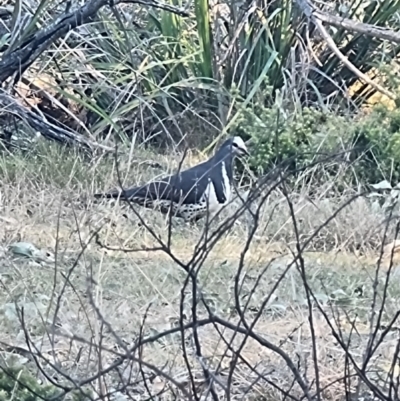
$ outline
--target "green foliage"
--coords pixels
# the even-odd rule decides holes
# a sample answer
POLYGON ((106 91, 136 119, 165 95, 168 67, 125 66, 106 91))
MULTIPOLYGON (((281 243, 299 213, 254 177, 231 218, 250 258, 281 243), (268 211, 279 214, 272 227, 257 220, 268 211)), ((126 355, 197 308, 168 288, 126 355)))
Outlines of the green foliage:
MULTIPOLYGON (((187 18, 148 6, 133 5, 117 6, 112 10, 103 6, 94 20, 83 28, 85 35, 69 36, 64 46, 43 54, 39 63, 47 66, 43 74, 57 79, 57 83, 47 90, 58 92, 62 103, 67 98, 79 111, 71 110, 71 114, 89 116, 78 129, 79 133, 90 134, 94 137, 116 134, 116 138, 125 140, 141 129, 145 140, 162 131, 164 137, 162 143, 187 138, 187 126, 194 120, 207 122, 207 135, 212 137, 221 127, 218 118, 229 124, 231 116, 225 117, 225 104, 232 111, 232 99, 226 92, 236 86, 248 107, 270 85, 272 89, 268 99, 261 99, 258 107, 271 106, 271 113, 262 112, 262 119, 254 106, 253 111, 271 131, 277 93, 281 91, 284 98, 300 106, 335 104, 346 108, 360 105, 376 91, 365 85, 351 92, 347 91, 358 79, 321 40, 317 31, 306 20, 300 9, 290 0, 259 0, 248 7, 239 7, 237 2, 222 2, 215 6, 207 0, 195 0, 187 18)), ((399 56, 400 46, 390 46, 384 41, 329 26, 329 32, 338 48, 361 72, 367 73, 374 69, 385 76, 384 68, 399 56)), ((17 0, 10 24, 10 34, 0 36, 1 59, 28 39, 54 20, 54 0, 37 0, 34 7, 17 0), (21 23, 28 16, 29 24, 21 23)), ((307 111, 296 111, 288 118, 281 112, 279 152, 289 155, 297 154, 309 146, 310 137, 318 130, 318 117, 312 124, 307 111), (289 135, 293 130, 295 138, 289 135)), ((363 22, 397 30, 400 25, 396 13, 400 6, 400 0, 353 2, 346 5, 345 16, 363 22)), ((262 139, 268 163, 273 160, 270 139, 266 142, 262 139)), ((181 0, 168 0, 168 3, 181 9, 186 4, 181 0)), ((334 12, 338 14, 344 11, 342 7, 334 12)), ((327 6, 336 6, 335 2, 328 2, 327 6)), ((250 127, 258 125, 250 120, 250 127)), ((240 118, 252 120, 248 115, 240 118)), ((201 130, 192 129, 197 134, 201 130)))
MULTIPOLYGON (((0 401, 7 401, 11 400, 18 401, 38 401, 50 399, 58 400, 59 401, 66 397, 56 396, 61 393, 61 389, 51 384, 40 384, 36 378, 26 369, 19 367, 2 367, 0 370, 0 401)), ((89 396, 90 392, 87 390, 81 389, 72 391, 69 398, 72 401, 83 401, 91 399, 89 396)))
POLYGON ((212 61, 212 50, 211 25, 211 18, 209 10, 209 0, 195 0, 195 11, 196 15, 197 29, 199 36, 199 44, 201 52, 201 61, 199 64, 203 76, 207 78, 213 78, 212 61))
MULTIPOLYGON (((400 109, 391 110, 381 105, 374 106, 369 113, 358 118, 341 116, 334 113, 305 107, 291 108, 277 101, 269 107, 263 106, 260 98, 267 99, 270 95, 270 90, 255 98, 254 103, 239 109, 238 116, 232 127, 233 131, 245 138, 252 138, 252 155, 249 161, 251 168, 259 174, 265 173, 275 165, 282 162, 288 167, 292 169, 306 166, 317 160, 322 160, 331 155, 339 155, 333 160, 341 164, 346 160, 351 168, 346 176, 350 180, 366 183, 375 183, 385 179, 395 185, 400 181, 400 109), (347 154, 342 153, 347 150, 347 154)), ((330 169, 331 174, 337 172, 337 168, 330 169)))
MULTIPOLYGON (((252 155, 249 162, 251 167, 259 174, 263 174, 275 165, 285 161, 289 162, 288 168, 295 168, 315 161, 317 151, 322 152, 334 152, 340 141, 346 141, 346 134, 340 127, 347 127, 345 118, 311 108, 294 109, 290 110, 277 102, 268 107, 263 106, 259 98, 256 98, 253 104, 241 109, 232 129, 245 138, 252 138, 252 155)), ((268 99, 268 92, 264 92, 260 97, 268 99)))
MULTIPOLYGON (((132 134, 131 123, 136 117, 141 123, 137 125, 149 136, 161 130, 165 136, 174 135, 173 140, 180 140, 193 120, 208 120, 210 115, 217 115, 224 120, 223 104, 233 104, 227 92, 234 86, 249 105, 270 85, 271 91, 269 98, 260 101, 259 108, 271 104, 273 109, 278 89, 286 99, 303 106, 319 104, 335 103, 348 108, 348 91, 343 91, 358 80, 304 22, 304 15, 288 0, 266 2, 262 0, 250 9, 237 7, 236 3, 224 4, 225 23, 221 23, 220 12, 210 8, 209 0, 196 0, 190 17, 185 18, 163 10, 150 9, 134 17, 140 22, 139 29, 121 16, 120 21, 103 9, 97 22, 86 27, 90 38, 84 52, 85 60, 78 59, 76 68, 69 67, 71 58, 63 57, 63 80, 70 81, 76 80, 76 70, 80 70, 80 75, 90 89, 91 96, 81 94, 73 99, 96 115, 90 128, 92 134, 109 133, 110 124, 121 139, 132 134), (102 82, 87 69, 88 64, 102 73, 102 82), (205 109, 209 112, 206 118, 199 111, 205 109), (312 56, 304 45, 312 46, 312 56), (177 120, 184 115, 185 121, 177 120), (315 54, 319 61, 317 66, 315 54)), ((387 46, 383 41, 350 34, 333 28, 331 34, 337 46, 364 73, 382 65, 387 65, 398 53, 400 49, 387 46)), ((317 131, 317 121, 311 124, 306 112, 297 113, 293 122, 285 121, 280 134, 280 150, 284 155, 304 151, 311 132, 317 131), (288 132, 293 130, 299 139, 289 138, 288 132)), ((352 4, 349 9, 352 18, 394 28, 398 22, 392 18, 391 13, 400 0, 386 0, 374 6, 373 12, 352 4)), ((352 94, 353 105, 361 104, 375 92, 369 87, 363 86, 352 94)), ((270 119, 275 119, 273 112, 262 115, 268 130, 272 129, 270 119)), ((268 161, 272 160, 271 144, 263 143, 268 161)), ((182 0, 168 0, 171 5, 182 7, 182 0)), ((214 120, 209 125, 209 129, 219 129, 219 122, 214 120)))
POLYGON ((240 89, 242 96, 247 96, 260 79, 267 77, 273 88, 281 88, 284 82, 284 72, 287 66, 291 48, 297 44, 296 32, 301 32, 300 24, 302 20, 302 16, 298 9, 293 7, 293 2, 288 0, 281 0, 273 2, 260 2, 260 8, 255 8, 249 13, 247 9, 237 11, 235 2, 230 5, 230 13, 232 17, 232 25, 229 30, 229 37, 235 50, 227 62, 225 84, 229 90, 231 84, 237 85, 240 89))
POLYGON ((55 398, 60 391, 59 389, 52 385, 40 385, 35 377, 26 371, 20 368, 8 368, 0 370, 0 401, 7 401, 11 400, 20 401, 37 401, 51 398, 55 398))
POLYGON ((369 116, 363 118, 356 124, 354 132, 354 139, 355 145, 358 149, 354 153, 361 158, 358 163, 359 167, 358 171, 362 180, 366 180, 370 182, 375 183, 383 179, 387 180, 393 184, 397 184, 400 180, 400 109, 390 110, 383 106, 379 105, 374 108, 369 116))
POLYGON ((83 152, 43 140, 38 143, 31 145, 31 149, 27 152, 19 151, 14 151, 11 155, 7 153, 0 154, 0 175, 4 183, 10 183, 17 182, 23 177, 30 177, 26 180, 34 185, 39 182, 49 184, 61 188, 68 186, 77 189, 83 185, 83 183, 87 183, 94 179, 99 180, 98 185, 103 185, 101 181, 113 168, 113 155, 108 156, 109 162, 100 166, 94 165, 95 159, 91 163, 89 159, 83 152))

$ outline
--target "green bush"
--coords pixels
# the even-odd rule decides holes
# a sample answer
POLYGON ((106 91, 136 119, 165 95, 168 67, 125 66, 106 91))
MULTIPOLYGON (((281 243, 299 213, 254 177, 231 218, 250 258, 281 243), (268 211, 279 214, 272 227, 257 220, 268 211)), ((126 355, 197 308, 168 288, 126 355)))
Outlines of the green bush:
POLYGON ((249 162, 253 170, 259 174, 263 174, 277 164, 287 161, 288 167, 294 169, 310 163, 316 160, 318 151, 323 159, 322 153, 331 153, 338 150, 338 145, 350 140, 346 127, 349 126, 345 118, 311 108, 305 108, 297 110, 285 109, 276 103, 269 107, 264 107, 258 100, 256 104, 242 109, 232 128, 239 135, 247 139, 252 137, 252 155, 249 162))
POLYGON ((381 105, 377 105, 368 116, 361 119, 354 125, 354 144, 356 149, 353 153, 353 157, 360 157, 357 166, 357 170, 361 180, 375 183, 385 178, 394 185, 400 181, 400 109, 390 110, 381 105))
MULTIPOLYGON (((298 108, 290 107, 274 102, 271 107, 264 106, 262 102, 258 99, 255 103, 241 109, 238 117, 232 127, 235 133, 246 139, 252 138, 252 155, 249 161, 251 169, 258 174, 264 174, 280 163, 293 170, 305 167, 318 160, 327 160, 331 154, 333 162, 324 165, 324 181, 327 173, 332 175, 337 173, 339 166, 343 166, 345 161, 351 168, 342 176, 348 183, 375 183, 385 179, 396 185, 400 179, 400 110, 392 110, 380 105, 373 108, 370 113, 362 116, 343 116, 330 112, 309 108, 298 108)), ((267 93, 263 99, 269 98, 267 93)))
MULTIPOLYGON (((62 392, 61 389, 51 384, 40 384, 36 378, 26 369, 19 367, 2 367, 0 370, 0 401, 7 401, 11 400, 16 401, 38 401, 51 399, 58 400, 64 399, 66 397, 56 396, 62 392)), ((70 393, 69 400, 76 401, 84 401, 91 398, 85 394, 89 394, 87 390, 75 390, 70 393)))
POLYGON ((55 397, 61 391, 52 385, 40 385, 37 380, 32 375, 20 368, 9 368, 5 369, 0 370, 0 401, 7 401, 11 400, 18 401, 38 401, 43 399, 47 399, 55 397))

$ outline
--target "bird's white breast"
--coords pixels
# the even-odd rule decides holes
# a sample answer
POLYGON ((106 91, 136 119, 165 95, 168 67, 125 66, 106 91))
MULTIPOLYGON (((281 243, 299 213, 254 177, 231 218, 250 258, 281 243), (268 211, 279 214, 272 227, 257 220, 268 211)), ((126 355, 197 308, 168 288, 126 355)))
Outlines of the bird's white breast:
POLYGON ((225 205, 230 202, 231 194, 231 187, 228 175, 225 166, 225 162, 221 163, 222 183, 223 193, 224 191, 225 202, 220 203, 218 199, 213 181, 209 178, 207 187, 200 201, 208 203, 208 208, 211 213, 217 212, 225 205))
POLYGON ((227 174, 225 162, 222 162, 222 170, 223 186, 225 198, 226 199, 224 204, 230 203, 229 202, 231 198, 231 187, 228 175, 227 174))
POLYGON ((202 197, 202 201, 208 203, 208 207, 210 212, 213 212, 217 210, 219 206, 219 204, 214 185, 211 179, 208 179, 208 184, 204 193, 202 197))

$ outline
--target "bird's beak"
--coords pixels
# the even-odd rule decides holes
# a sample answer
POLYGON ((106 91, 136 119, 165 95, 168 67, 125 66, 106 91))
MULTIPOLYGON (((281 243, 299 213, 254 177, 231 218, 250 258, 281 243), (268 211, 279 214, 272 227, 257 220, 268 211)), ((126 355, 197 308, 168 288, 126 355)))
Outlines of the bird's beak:
POLYGON ((240 155, 243 156, 248 156, 250 155, 247 149, 245 148, 240 148, 240 155))

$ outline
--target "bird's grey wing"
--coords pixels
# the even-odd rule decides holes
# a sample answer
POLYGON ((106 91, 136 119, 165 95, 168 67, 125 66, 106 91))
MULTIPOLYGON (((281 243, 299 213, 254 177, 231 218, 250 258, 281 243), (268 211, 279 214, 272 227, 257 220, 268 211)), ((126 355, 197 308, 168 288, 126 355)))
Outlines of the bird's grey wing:
POLYGON ((144 185, 132 188, 118 192, 120 199, 126 199, 138 201, 138 200, 142 199, 145 204, 146 201, 163 200, 169 200, 176 201, 176 194, 169 182, 168 179, 163 179, 161 180, 153 181, 144 185))
POLYGON ((211 181, 214 187, 218 203, 225 203, 227 199, 226 196, 226 188, 223 187, 230 182, 226 173, 225 177, 228 182, 224 182, 224 178, 222 172, 222 163, 213 164, 209 162, 201 164, 197 168, 191 171, 189 170, 182 173, 183 178, 182 181, 186 184, 182 186, 187 192, 189 188, 188 182, 192 187, 196 183, 197 192, 192 194, 192 192, 188 198, 188 203, 194 203, 194 197, 198 200, 203 195, 211 181))
POLYGON ((202 166, 195 166, 199 168, 183 171, 179 176, 179 183, 177 184, 177 188, 180 193, 180 202, 183 204, 194 204, 198 203, 206 190, 209 183, 209 179, 210 175, 209 167, 201 165, 202 166))
POLYGON ((209 167, 203 162, 202 164, 176 174, 168 176, 164 178, 150 182, 144 185, 135 187, 121 191, 122 190, 115 190, 102 194, 95 194, 94 197, 99 198, 119 198, 123 200, 129 199, 144 206, 147 203, 157 200, 170 201, 185 204, 194 204, 198 202, 206 189, 209 177, 209 167))

